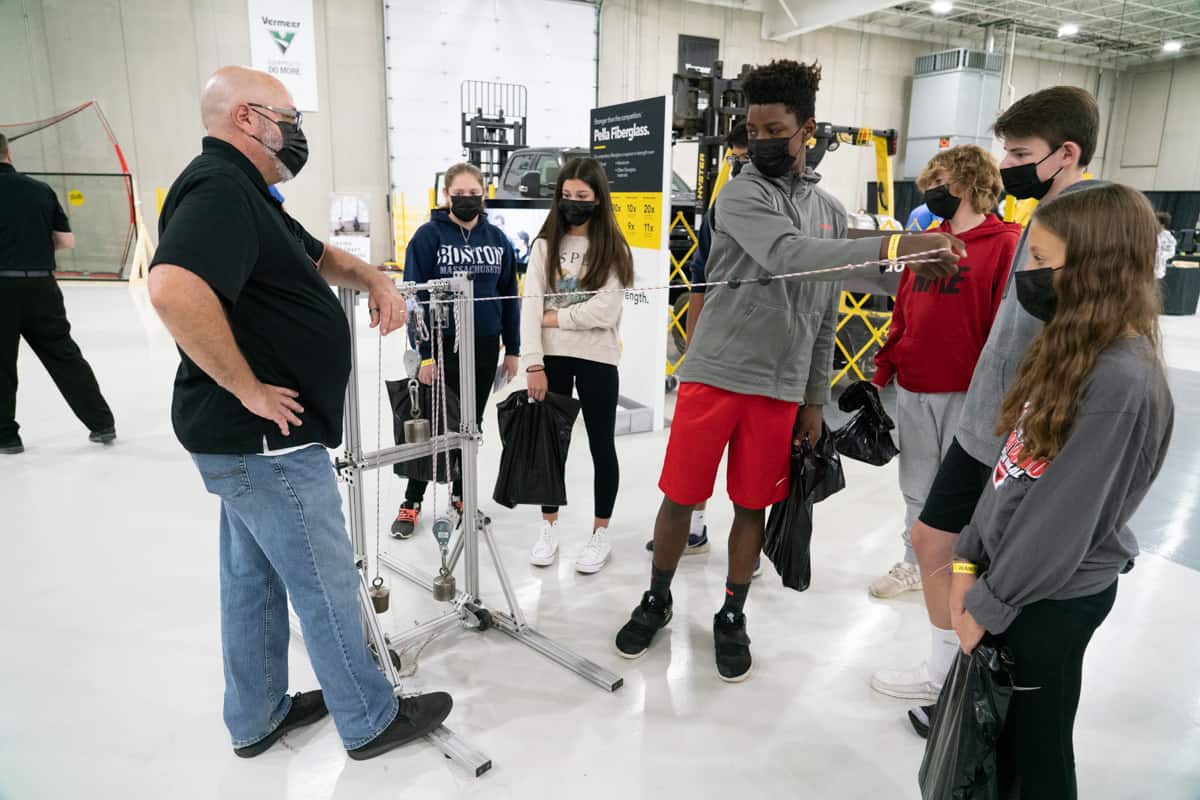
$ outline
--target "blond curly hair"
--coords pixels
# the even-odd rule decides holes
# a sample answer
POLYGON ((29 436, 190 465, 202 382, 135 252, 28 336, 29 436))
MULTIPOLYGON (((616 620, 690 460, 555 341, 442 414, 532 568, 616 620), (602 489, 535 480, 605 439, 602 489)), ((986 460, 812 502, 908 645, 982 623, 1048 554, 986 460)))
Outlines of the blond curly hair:
POLYGON ((943 182, 955 184, 978 213, 985 214, 994 211, 1004 188, 997 163, 990 153, 978 145, 961 145, 937 153, 928 163, 916 181, 917 186, 924 193, 941 174, 943 182))

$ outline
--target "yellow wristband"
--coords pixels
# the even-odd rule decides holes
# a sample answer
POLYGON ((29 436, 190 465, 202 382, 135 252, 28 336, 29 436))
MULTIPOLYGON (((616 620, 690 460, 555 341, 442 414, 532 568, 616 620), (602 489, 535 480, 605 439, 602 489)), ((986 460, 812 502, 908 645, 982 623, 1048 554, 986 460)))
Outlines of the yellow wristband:
POLYGON ((887 252, 888 261, 894 261, 897 259, 899 246, 902 236, 899 234, 894 234, 890 237, 887 252))
POLYGON ((435 359, 429 358, 431 359, 426 359, 422 361, 420 365, 421 367, 432 366, 436 363, 435 359))
POLYGON ((977 569, 976 564, 964 562, 956 562, 953 563, 952 570, 954 574, 960 574, 977 575, 977 569))

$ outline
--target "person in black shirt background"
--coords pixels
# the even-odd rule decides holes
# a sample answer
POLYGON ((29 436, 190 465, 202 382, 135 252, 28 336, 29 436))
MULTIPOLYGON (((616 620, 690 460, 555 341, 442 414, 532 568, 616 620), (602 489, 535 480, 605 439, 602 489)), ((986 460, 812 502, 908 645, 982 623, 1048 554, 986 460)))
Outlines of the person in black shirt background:
POLYGON ((74 248, 75 242, 66 214, 50 186, 15 171, 7 139, 0 133, 0 454, 20 454, 24 449, 15 417, 18 380, 17 365, 20 338, 25 338, 78 418, 88 427, 92 442, 107 444, 116 439, 113 416, 100 391, 95 375, 72 338, 61 291, 53 276, 56 250, 74 248))
POLYGON ((221 631, 226 685, 223 715, 237 756, 257 757, 289 730, 316 722, 330 712, 351 758, 371 758, 433 731, 449 714, 453 700, 443 692, 397 700, 367 647, 358 602, 359 579, 327 447, 341 444, 344 399, 351 366, 351 330, 330 284, 367 291, 371 323, 383 336, 405 325, 405 300, 388 277, 345 251, 320 243, 284 211, 267 187, 292 178, 307 162, 308 150, 300 114, 283 84, 266 73, 226 66, 212 76, 202 93, 203 149, 171 186, 160 216, 160 238, 148 281, 150 299, 182 352, 172 403, 172 420, 178 439, 191 454, 207 490, 221 499, 220 546, 221 631), (287 696, 288 598, 301 620, 305 645, 322 690, 287 696))

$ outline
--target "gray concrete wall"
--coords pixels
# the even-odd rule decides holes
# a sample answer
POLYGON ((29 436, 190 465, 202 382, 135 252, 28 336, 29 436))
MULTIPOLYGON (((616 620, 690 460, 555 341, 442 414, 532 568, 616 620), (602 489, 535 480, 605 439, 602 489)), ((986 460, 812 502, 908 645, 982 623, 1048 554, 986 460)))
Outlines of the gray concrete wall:
POLYGON ((1185 191, 1200 191, 1200 108, 1200 56, 1159 61, 1121 74, 1116 86, 1116 114, 1113 122, 1108 157, 1111 167, 1105 176, 1142 190, 1185 191))
MULTIPOLYGON (((245 0, 0 0, 0 122, 25 121, 49 116, 87 100, 98 100, 123 148, 140 192, 145 223, 156 229, 155 189, 167 187, 200 147, 199 91, 208 75, 222 65, 249 62, 248 10, 245 0)), ((375 0, 314 0, 321 112, 304 115, 311 153, 308 165, 296 180, 281 186, 289 211, 320 238, 328 237, 330 195, 336 191, 369 194, 374 262, 390 257, 382 17, 382 4, 375 0)), ((13 154, 22 155, 19 141, 13 154)), ((52 164, 53 152, 44 154, 52 164)))

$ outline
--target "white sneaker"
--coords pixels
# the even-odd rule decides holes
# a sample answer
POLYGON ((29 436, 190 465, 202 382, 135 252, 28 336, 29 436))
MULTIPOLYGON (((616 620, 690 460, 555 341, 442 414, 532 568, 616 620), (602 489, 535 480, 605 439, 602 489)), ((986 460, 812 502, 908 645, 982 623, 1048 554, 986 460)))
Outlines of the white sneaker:
POLYGON ((922 663, 918 668, 910 670, 881 670, 871 677, 871 687, 881 694, 901 699, 933 703, 937 701, 942 687, 932 682, 927 663, 922 663))
POLYGON ((575 565, 577 572, 584 574, 593 574, 600 571, 607 563, 611 554, 611 546, 608 541, 607 530, 599 527, 594 533, 579 555, 575 565))
POLYGON ((872 583, 869 588, 870 594, 876 598, 885 599, 890 599, 910 591, 918 591, 922 589, 922 582, 919 566, 903 561, 895 564, 886 575, 872 583))
POLYGON ((539 537, 532 547, 530 554, 530 561, 533 566, 545 567, 553 565, 557 558, 559 549, 558 538, 558 522, 551 523, 543 521, 539 537))

